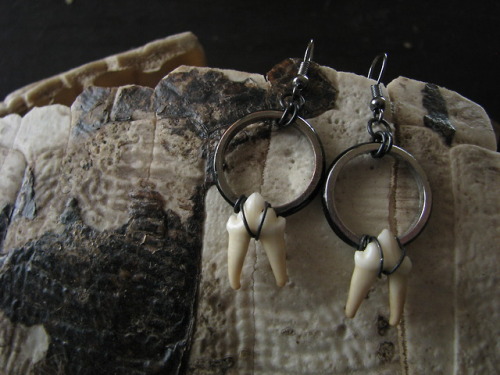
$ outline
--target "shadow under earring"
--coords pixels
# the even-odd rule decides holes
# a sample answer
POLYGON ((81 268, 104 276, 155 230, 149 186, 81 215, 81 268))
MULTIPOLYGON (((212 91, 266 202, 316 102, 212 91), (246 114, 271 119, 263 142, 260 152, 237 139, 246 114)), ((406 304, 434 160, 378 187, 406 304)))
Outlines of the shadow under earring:
POLYGON ((372 142, 357 144, 341 153, 332 164, 328 171, 323 194, 323 204, 325 213, 330 225, 335 232, 343 241, 358 249, 355 253, 355 266, 352 277, 345 312, 347 317, 353 317, 378 277, 383 274, 387 275, 389 287, 390 316, 389 323, 396 326, 399 322, 403 312, 407 286, 408 275, 411 269, 412 265, 404 246, 416 238, 423 229, 430 215, 432 203, 431 190, 425 172, 411 154, 402 148, 394 145, 393 136, 390 125, 384 118, 385 100, 380 86, 380 82, 385 66, 387 58, 386 53, 376 57, 372 63, 367 77, 371 79, 372 71, 378 61, 382 58, 382 63, 379 76, 375 85, 371 85, 372 99, 370 105, 374 117, 368 121, 367 128, 368 132, 372 138, 372 142), (389 229, 385 229, 376 237, 372 234, 360 235, 347 226, 339 214, 334 195, 334 188, 340 173, 349 161, 366 154, 370 154, 374 159, 381 159, 389 156, 405 163, 409 166, 418 188, 419 196, 419 214, 407 231, 399 237, 394 236, 389 229), (374 127, 381 129, 375 132, 374 127))
POLYGON ((298 73, 292 82, 293 88, 291 92, 284 95, 280 101, 282 106, 282 110, 265 110, 252 113, 236 121, 223 134, 216 148, 214 160, 215 179, 219 191, 226 201, 234 208, 234 212, 229 219, 226 226, 229 234, 228 253, 228 269, 230 285, 234 289, 240 289, 240 278, 250 239, 260 240, 267 255, 278 286, 283 286, 288 280, 286 268, 285 237, 285 217, 301 209, 310 202, 319 189, 325 166, 323 147, 315 130, 310 124, 298 115, 305 102, 302 92, 308 84, 307 72, 312 58, 313 44, 312 39, 307 48, 304 59, 300 65, 298 73), (274 207, 256 192, 247 197, 234 192, 227 181, 224 171, 226 153, 229 145, 236 135, 251 125, 271 120, 274 124, 273 130, 278 131, 291 125, 307 138, 314 155, 313 173, 308 186, 300 195, 290 202, 274 207))

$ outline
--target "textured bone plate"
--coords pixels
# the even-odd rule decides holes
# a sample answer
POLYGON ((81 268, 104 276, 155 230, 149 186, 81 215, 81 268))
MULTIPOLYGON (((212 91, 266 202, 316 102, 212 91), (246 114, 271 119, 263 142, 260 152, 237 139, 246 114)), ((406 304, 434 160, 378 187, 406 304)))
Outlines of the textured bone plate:
MULTIPOLYGON (((413 153, 427 172, 434 195, 434 209, 426 230, 407 248, 413 264, 403 322, 396 328, 388 326, 388 293, 385 280, 378 281, 353 320, 345 318, 344 310, 353 264, 353 250, 335 236, 324 217, 319 197, 303 210, 287 218, 286 236, 289 283, 278 289, 262 247, 252 241, 243 269, 241 290, 235 292, 228 283, 226 253, 228 238, 225 226, 232 210, 213 185, 211 161, 216 143, 224 129, 241 116, 260 109, 277 108, 278 99, 297 68, 296 60, 286 60, 264 76, 206 68, 180 67, 166 76, 156 87, 87 88, 70 107, 56 105, 33 109, 26 116, 10 115, 0 120, 0 232, 4 257, 0 258, 0 331, 0 370, 7 374, 50 373, 79 374, 95 373, 286 374, 493 374, 498 366, 498 253, 492 248, 499 240, 500 157, 495 151, 495 139, 488 117, 479 106, 446 89, 400 77, 387 87, 398 144, 413 153)), ((311 149, 295 131, 271 132, 263 125, 236 138, 227 158, 227 172, 234 189, 248 194, 255 190, 277 205, 302 190, 311 171, 311 149)), ((416 188, 402 166, 367 158, 356 163, 339 178, 339 207, 348 222, 362 232, 376 234, 389 225, 395 233, 406 230, 416 210, 416 188)), ((313 64, 304 115, 317 130, 324 146, 328 165, 344 148, 369 139, 365 129, 372 80, 313 64)))
POLYGON ((195 35, 189 32, 185 32, 151 42, 142 47, 125 52, 83 65, 79 67, 52 77, 36 82, 15 91, 7 96, 4 101, 0 103, 0 116, 4 116, 10 113, 18 113, 23 114, 35 106, 42 106, 50 104, 58 104, 71 105, 83 89, 92 85, 110 87, 133 83, 145 86, 154 87, 162 77, 175 68, 181 65, 205 66, 205 56, 202 48, 195 35))

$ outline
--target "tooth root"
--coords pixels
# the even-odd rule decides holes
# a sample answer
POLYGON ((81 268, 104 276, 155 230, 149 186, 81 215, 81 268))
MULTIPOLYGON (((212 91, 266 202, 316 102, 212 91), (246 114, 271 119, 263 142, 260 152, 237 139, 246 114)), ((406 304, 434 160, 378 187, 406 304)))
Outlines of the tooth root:
POLYGON ((268 223, 266 218, 265 226, 263 228, 260 240, 265 250, 275 277, 277 286, 281 287, 285 285, 288 280, 286 265, 286 255, 284 234, 285 228, 285 219, 281 217, 276 217, 274 214, 272 222, 268 223))
POLYGON ((410 258, 406 257, 398 270, 392 274, 388 276, 389 292, 390 314, 389 324, 394 326, 398 324, 403 314, 408 282, 408 278, 411 267, 411 263, 410 258))
POLYGON ((250 239, 250 236, 243 223, 238 217, 237 215, 231 215, 227 223, 226 227, 229 234, 228 251, 228 273, 230 285, 233 289, 238 289, 241 287, 240 280, 242 270, 245 257, 247 253, 250 239))
MULTIPOLYGON (((390 314, 389 323, 396 326, 399 322, 403 314, 409 275, 412 265, 410 258, 407 255, 400 266, 395 272, 388 276, 389 294, 390 314)), ((382 247, 384 255, 384 270, 389 271, 399 262, 402 252, 402 251, 394 235, 389 230, 384 229, 378 237, 378 239, 382 247)))
POLYGON ((364 251, 355 251, 355 266, 351 280, 347 303, 346 304, 345 313, 348 318, 353 318, 362 302, 366 297, 370 289, 375 282, 377 278, 380 265, 380 254, 377 245, 373 243, 369 243, 364 251))
POLYGON ((355 267, 352 277, 351 281, 351 285, 349 290, 348 299, 346 304, 345 313, 346 317, 350 318, 354 317, 359 307, 363 301, 366 297, 370 289, 375 282, 377 278, 377 272, 372 270, 364 269, 359 267, 355 267))

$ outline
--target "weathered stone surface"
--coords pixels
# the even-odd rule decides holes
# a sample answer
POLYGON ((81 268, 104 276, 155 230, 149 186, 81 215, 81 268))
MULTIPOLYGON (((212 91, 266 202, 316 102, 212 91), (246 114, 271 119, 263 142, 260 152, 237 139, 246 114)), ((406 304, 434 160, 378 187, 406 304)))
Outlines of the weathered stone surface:
POLYGON ((410 124, 416 126, 423 126, 434 128, 436 132, 445 143, 453 145, 464 144, 473 144, 496 151, 496 141, 491 123, 484 109, 457 93, 435 85, 408 79, 404 77, 399 77, 387 86, 393 111, 401 124, 410 124), (445 130, 450 129, 450 124, 456 131, 445 130))
MULTIPOLYGON (((71 113, 67 107, 52 106, 35 109, 25 116, 15 130, 5 127, 13 140, 4 142, 6 153, 17 152, 25 163, 18 166, 22 173, 12 194, 6 196, 2 220, 2 231, 7 232, 3 249, 6 254, 0 273, 3 287, 0 298, 6 328, 39 325, 46 329, 50 346, 47 352, 29 371, 79 373, 100 371, 136 373, 177 372, 186 361, 193 325, 200 256, 205 183, 212 179, 205 172, 207 158, 211 157, 216 138, 235 118, 261 103, 255 103, 255 91, 268 103, 279 91, 269 94, 268 86, 260 75, 239 82, 232 79, 237 73, 203 69, 183 68, 165 78, 155 90, 136 86, 114 88, 88 88, 73 104, 71 113), (206 103, 219 103, 219 117, 214 120, 214 112, 206 103), (29 296, 23 292, 24 286, 31 289, 29 296)), ((7 369, 15 374, 29 367, 19 363, 7 369)), ((6 352, 6 361, 16 357, 6 352)))
POLYGON ((459 329, 455 338, 457 345, 455 349, 456 358, 455 371, 459 373, 495 373, 498 368, 498 343, 495 339, 498 335, 498 311, 500 311, 500 294, 498 290, 499 276, 499 268, 494 249, 500 240, 500 200, 498 194, 498 186, 500 186, 500 154, 472 145, 464 145, 454 148, 451 153, 452 164, 451 168, 456 211, 455 218, 456 253, 455 262, 455 286, 457 291, 454 307, 459 329))
MULTIPOLYGON (((498 154, 493 152, 494 135, 481 108, 454 93, 438 88, 443 97, 433 114, 446 108, 448 121, 457 129, 450 142, 424 124, 430 108, 424 104, 425 84, 400 77, 388 86, 393 112, 386 115, 394 124, 398 144, 412 152, 427 172, 434 194, 434 211, 424 233, 407 248, 414 264, 403 322, 398 328, 388 327, 388 293, 384 279, 375 285, 353 321, 343 317, 355 251, 335 236, 324 217, 319 197, 286 221, 288 284, 277 289, 271 269, 259 243, 251 242, 242 274, 242 288, 235 293, 227 281, 225 222, 233 210, 214 188, 211 163, 216 143, 225 128, 238 118, 256 110, 275 108, 297 68, 297 60, 285 60, 268 74, 268 81, 261 75, 204 68, 181 67, 168 75, 153 89, 133 85, 116 88, 88 88, 69 108, 52 106, 34 110, 21 120, 14 116, 0 123, 8 137, 2 144, 2 181, 6 165, 14 166, 5 191, 0 191, 0 229, 6 233, 0 267, 0 328, 6 332, 20 332, 0 354, 0 367, 7 373, 64 373, 319 374, 384 374, 492 372, 499 364, 495 354, 497 336, 496 254, 490 245, 498 242, 498 154), (11 215, 22 201, 22 186, 31 186, 35 215, 11 215), (39 351, 26 344, 31 334, 39 338, 39 351), (484 293, 494 297, 487 300, 479 298, 484 293), (5 162, 17 154, 18 162, 5 162)), ((306 141, 292 128, 274 133, 268 123, 242 133, 228 149, 226 174, 235 191, 247 194, 257 190, 275 205, 288 200, 304 188, 311 173, 311 152, 306 141)), ((338 181, 339 208, 348 223, 361 232, 376 234, 386 227, 401 233, 411 222, 417 206, 414 182, 401 164, 366 157, 352 163, 338 181)), ((328 164, 345 148, 370 139, 366 131, 372 80, 313 64, 305 112, 323 142, 328 164)))

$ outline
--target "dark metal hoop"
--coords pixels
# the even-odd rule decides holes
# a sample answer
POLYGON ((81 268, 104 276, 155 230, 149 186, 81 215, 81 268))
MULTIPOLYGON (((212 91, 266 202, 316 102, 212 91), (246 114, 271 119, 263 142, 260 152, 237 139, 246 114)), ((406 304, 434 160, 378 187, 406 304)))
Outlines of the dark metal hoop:
MULTIPOLYGON (((343 152, 332 164, 328 172, 323 195, 323 203, 326 216, 332 228, 335 232, 343 241, 352 246, 357 247, 362 241, 362 236, 357 234, 347 227, 340 217, 338 213, 334 198, 334 187, 340 172, 349 161, 363 154, 372 153, 379 149, 380 143, 372 142, 359 144, 352 147, 343 152)), ((387 154, 405 161, 410 166, 418 187, 421 209, 416 219, 407 231, 399 239, 402 246, 406 245, 417 237, 423 229, 430 215, 432 203, 432 196, 430 186, 425 173, 414 157, 405 150, 397 146, 393 145, 387 154)))
POLYGON ((379 266, 378 277, 380 278, 383 273, 388 276, 392 274, 398 270, 402 264, 407 255, 406 253, 406 249, 401 243, 398 237, 395 237, 401 250, 401 255, 397 263, 393 267, 390 271, 384 271, 384 256, 383 252, 382 247, 377 237, 368 235, 362 235, 360 242, 357 247, 358 251, 364 251, 369 243, 373 242, 377 247, 379 251, 379 266))
MULTIPOLYGON (((216 148, 214 159, 214 167, 216 183, 221 194, 227 202, 234 206, 240 195, 234 193, 228 183, 223 169, 227 148, 233 138, 243 129, 257 122, 272 119, 279 119, 283 116, 283 111, 270 110, 266 110, 252 113, 238 120, 229 127, 222 136, 216 148)), ((308 122, 298 116, 292 124, 308 139, 314 154, 314 170, 307 189, 300 195, 291 202, 278 206, 272 205, 277 214, 281 216, 287 216, 299 210, 310 202, 319 188, 323 173, 325 168, 324 151, 319 138, 316 132, 308 122)))

